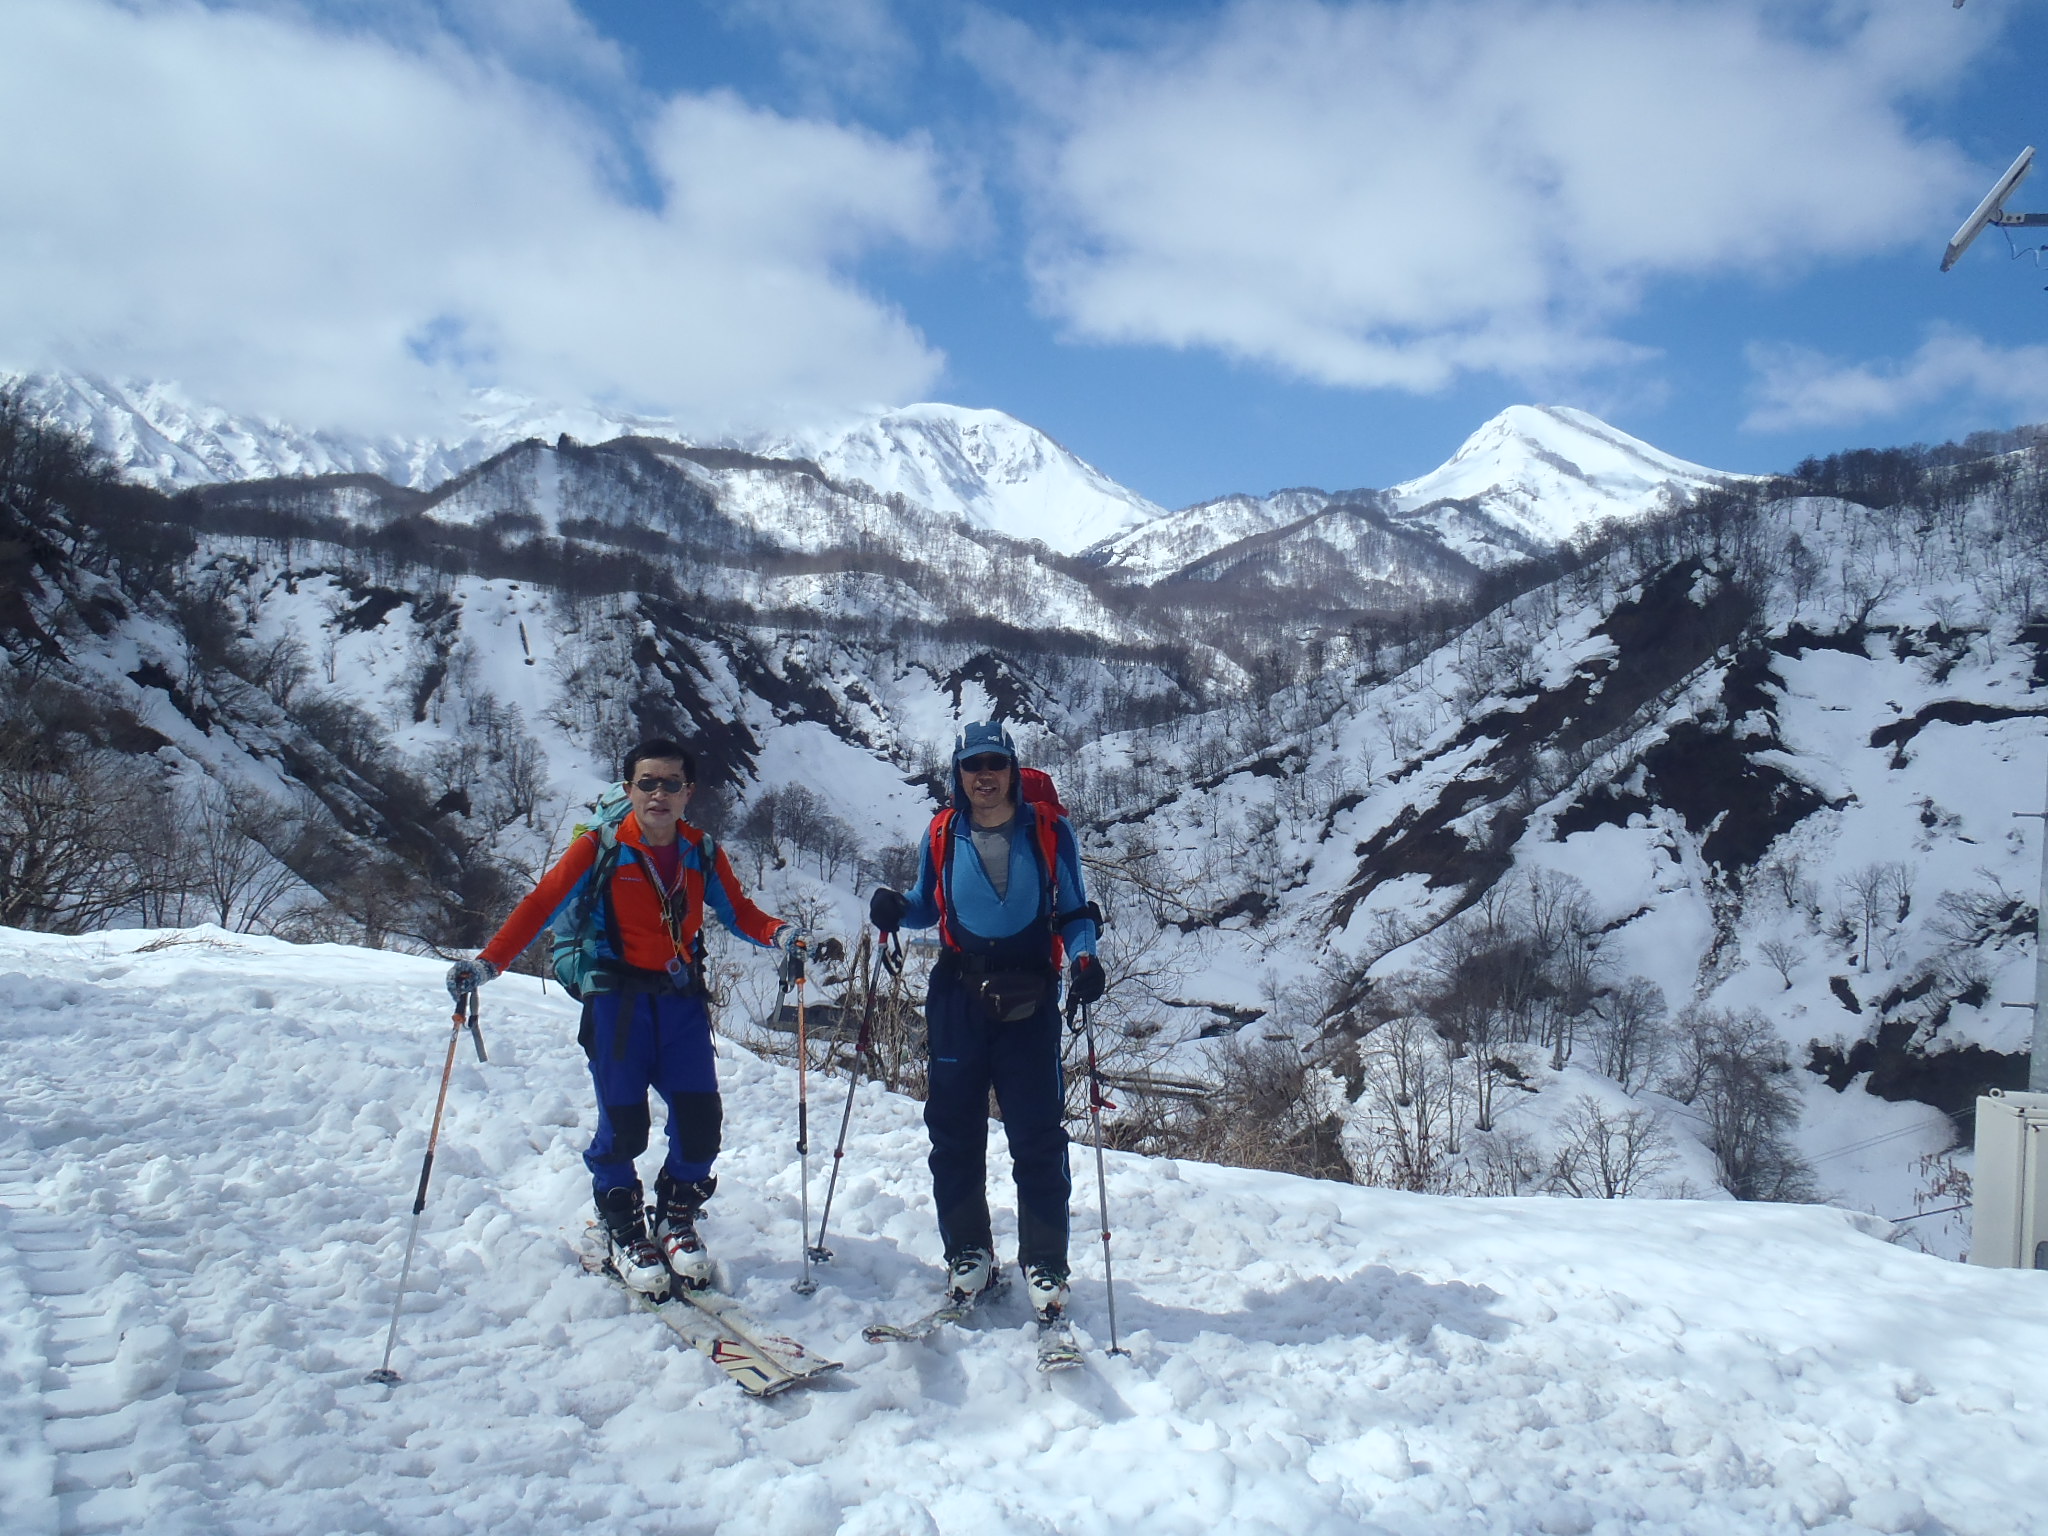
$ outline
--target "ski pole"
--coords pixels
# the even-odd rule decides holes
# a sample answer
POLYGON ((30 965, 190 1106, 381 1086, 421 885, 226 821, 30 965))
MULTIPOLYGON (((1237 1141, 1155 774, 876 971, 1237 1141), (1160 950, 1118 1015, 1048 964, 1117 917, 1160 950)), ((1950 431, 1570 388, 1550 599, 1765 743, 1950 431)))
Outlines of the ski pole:
POLYGON ((1091 1004, 1081 1003, 1079 1009, 1085 1033, 1089 1083, 1089 1107, 1098 1175, 1098 1212, 1104 1259, 1110 1344, 1108 1352, 1112 1356, 1130 1354, 1118 1344, 1117 1319, 1111 1251, 1111 1231, 1107 1206, 1105 1160, 1101 1115, 1101 1110, 1117 1108, 1103 1092, 1098 1062, 1091 1004))
POLYGON ((801 1266, 799 1278, 793 1284, 793 1291, 806 1296, 813 1294, 817 1287, 810 1273, 808 1198, 808 1106, 807 1083, 808 1050, 806 1004, 806 940, 800 936, 792 943, 790 963, 797 1001, 798 1083, 799 1088, 797 1149, 800 1160, 800 1232, 801 1266))
POLYGON ((477 991, 472 985, 457 1001, 437 1100, 412 1209, 412 1221, 381 1366, 366 1377, 367 1382, 394 1387, 402 1379, 390 1364, 395 1346, 404 1296, 407 1286, 458 1045, 466 1028, 472 1037, 480 1060, 486 1060, 478 1019, 477 991))
MULTIPOLYGON (((853 1106, 863 1064, 869 1054, 874 1007, 880 984, 880 974, 885 962, 885 949, 878 942, 876 950, 876 965, 870 969, 868 987, 855 1049, 848 1090, 819 1224, 817 1240, 808 1252, 812 1262, 829 1262, 834 1255, 824 1242, 848 1136, 853 1106)), ((885 940, 894 935, 883 935, 885 940)))

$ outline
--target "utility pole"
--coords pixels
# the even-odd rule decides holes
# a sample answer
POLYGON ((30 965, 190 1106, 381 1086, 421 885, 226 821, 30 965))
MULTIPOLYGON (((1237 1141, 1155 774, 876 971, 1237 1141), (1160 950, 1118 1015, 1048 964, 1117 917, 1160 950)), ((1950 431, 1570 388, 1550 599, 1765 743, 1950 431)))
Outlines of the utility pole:
POLYGON ((2048 798, 2044 798, 2044 810, 2039 813, 2018 813, 2035 815, 2042 821, 2042 874, 2037 909, 2034 1015, 2029 1072, 2029 1091, 2048 1094, 2048 798))

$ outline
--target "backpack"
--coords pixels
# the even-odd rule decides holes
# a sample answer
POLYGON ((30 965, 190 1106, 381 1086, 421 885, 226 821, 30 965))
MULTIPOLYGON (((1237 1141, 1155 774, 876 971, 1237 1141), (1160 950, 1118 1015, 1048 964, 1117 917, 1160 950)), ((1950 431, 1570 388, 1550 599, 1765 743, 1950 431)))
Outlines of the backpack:
POLYGON ((617 963, 622 947, 608 897, 609 882, 621 856, 618 831, 632 804, 623 784, 613 784, 591 806, 592 816, 573 827, 571 841, 592 834, 599 840, 596 858, 549 922, 552 970, 571 998, 580 1001, 597 971, 617 963))
MULTIPOLYGON (((1053 927, 1052 960, 1056 970, 1064 963, 1064 944, 1059 931, 1071 919, 1085 915, 1101 921, 1099 910, 1093 902, 1068 912, 1061 909, 1058 890, 1057 824, 1068 816, 1050 775, 1042 769, 1021 767, 1017 768, 1021 800, 1034 808, 1032 842, 1038 854, 1047 906, 1046 915, 1053 927)), ((950 806, 935 814, 927 834, 934 864, 934 895, 938 909, 941 943, 948 950, 958 949, 951 925, 952 904, 947 890, 953 824, 958 812, 950 806)))

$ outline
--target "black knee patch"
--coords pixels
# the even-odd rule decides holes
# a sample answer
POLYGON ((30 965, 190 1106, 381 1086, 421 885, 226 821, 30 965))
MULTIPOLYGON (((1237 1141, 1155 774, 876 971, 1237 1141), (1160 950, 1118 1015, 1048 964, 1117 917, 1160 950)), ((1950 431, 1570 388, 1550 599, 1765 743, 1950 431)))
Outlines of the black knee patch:
POLYGON ((651 1119, 648 1107, 644 1101, 637 1105, 607 1106, 606 1113, 613 1130, 612 1161, 630 1162, 646 1150, 650 1135, 651 1119))
POLYGON ((676 1141, 685 1162, 709 1163, 715 1160, 720 1150, 722 1126, 722 1100, 718 1092, 685 1092, 674 1094, 670 1100, 670 1112, 676 1126, 676 1141))

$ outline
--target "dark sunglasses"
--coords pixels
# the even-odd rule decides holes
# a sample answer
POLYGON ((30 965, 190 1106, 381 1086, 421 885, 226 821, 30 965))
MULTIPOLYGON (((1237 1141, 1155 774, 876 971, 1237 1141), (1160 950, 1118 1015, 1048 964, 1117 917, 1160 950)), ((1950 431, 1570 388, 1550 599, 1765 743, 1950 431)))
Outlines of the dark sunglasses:
POLYGON ((1011 767, 1011 760, 1006 756, 992 753, 979 755, 962 760, 960 767, 965 773, 992 773, 1011 767))
POLYGON ((650 794, 658 792, 674 795, 680 793, 687 787, 686 781, 680 778, 647 775, 633 781, 633 787, 644 793, 650 794))

